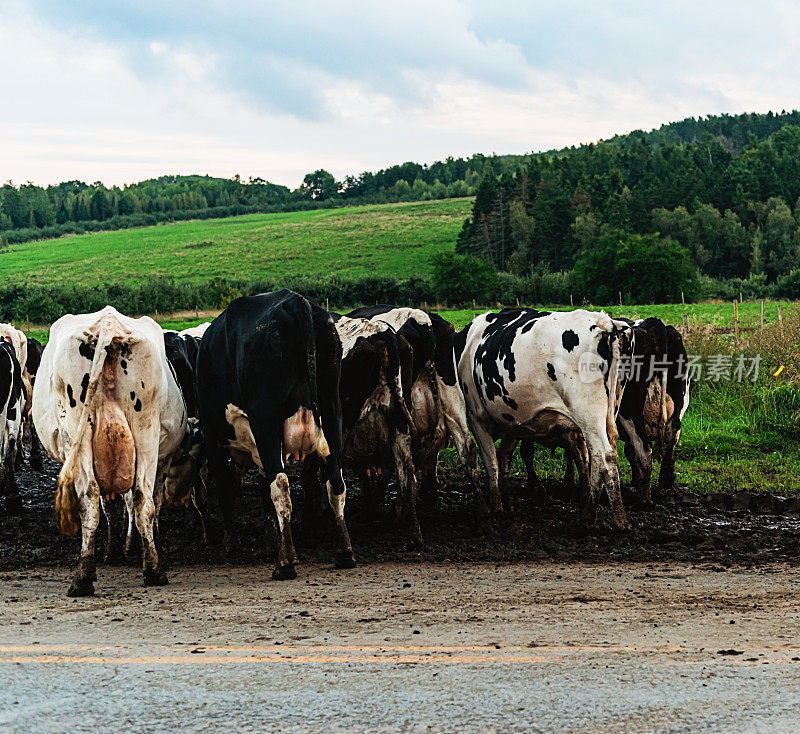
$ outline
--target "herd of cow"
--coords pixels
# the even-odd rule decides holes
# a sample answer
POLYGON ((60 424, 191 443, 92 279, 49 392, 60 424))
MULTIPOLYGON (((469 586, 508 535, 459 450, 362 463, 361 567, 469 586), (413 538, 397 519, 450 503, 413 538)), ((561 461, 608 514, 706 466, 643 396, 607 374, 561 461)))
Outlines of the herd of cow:
POLYGON ((62 464, 55 496, 55 521, 63 534, 82 533, 79 565, 68 592, 70 596, 92 595, 96 578, 95 536, 102 511, 108 517, 120 497, 128 518, 126 548, 140 535, 145 585, 168 583, 155 547, 161 503, 195 508, 208 531, 208 491, 216 495, 228 544, 235 542, 234 503, 243 473, 255 465, 269 488, 279 540, 273 579, 294 579, 297 560, 292 538, 292 500, 285 466, 292 456, 299 460, 307 514, 333 514, 336 536, 335 566, 343 569, 356 565, 344 516, 346 490, 343 467, 362 479, 367 509, 376 512, 391 477, 397 482, 396 517, 414 544, 423 542, 416 510, 418 486, 435 492, 438 454, 451 441, 468 473, 476 523, 486 529, 498 515, 514 512, 514 498, 504 490, 510 455, 519 441, 532 491, 541 488, 532 466, 534 444, 565 448, 569 476, 576 467, 587 521, 593 521, 602 491, 607 494, 615 527, 628 527, 616 462, 618 437, 623 439, 641 501, 650 502, 653 453, 661 455, 660 487, 674 483, 674 452, 688 400, 686 354, 679 332, 656 319, 633 322, 586 310, 547 312, 517 307, 479 316, 460 332, 436 314, 412 308, 381 306, 361 308, 345 315, 329 312, 298 294, 287 290, 236 299, 216 320, 181 332, 165 331, 149 317, 129 318, 109 306, 96 313, 64 316, 52 325, 46 347, 9 325, 0 325, 0 486, 8 513, 22 511, 13 472, 22 459, 22 433, 31 433, 30 466, 41 469, 40 440, 50 457, 62 464), (486 470, 486 490, 479 486, 475 441, 486 470), (649 360, 650 369, 626 370, 626 362, 649 360))

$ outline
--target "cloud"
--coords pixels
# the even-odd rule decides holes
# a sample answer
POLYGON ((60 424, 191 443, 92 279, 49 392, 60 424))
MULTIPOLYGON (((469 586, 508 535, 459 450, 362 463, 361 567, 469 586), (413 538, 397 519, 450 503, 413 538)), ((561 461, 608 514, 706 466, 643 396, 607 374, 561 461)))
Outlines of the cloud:
POLYGON ((509 0, 326 1, 316 3, 127 0, 66 3, 56 0, 0 0, 0 65, 0 99, 4 100, 0 122, 0 176, 45 182, 76 177, 118 183, 167 172, 258 175, 295 187, 305 172, 323 166, 340 176, 408 160, 431 161, 448 155, 539 150, 591 140, 692 115, 788 108, 796 104, 794 76, 800 59, 800 10, 790 3, 700 2, 513 2, 509 0))

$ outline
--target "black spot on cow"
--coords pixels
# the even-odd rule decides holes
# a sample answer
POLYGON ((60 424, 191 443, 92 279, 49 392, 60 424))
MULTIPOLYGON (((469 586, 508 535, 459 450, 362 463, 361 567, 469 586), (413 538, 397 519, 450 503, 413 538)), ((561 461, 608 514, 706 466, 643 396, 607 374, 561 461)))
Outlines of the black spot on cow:
POLYGON ((12 421, 16 420, 17 414, 16 406, 14 405, 13 405, 8 408, 7 413, 7 420, 12 421))
POLYGON ((134 401, 136 398, 135 390, 130 392, 130 397, 131 401, 134 401))
POLYGON ((123 359, 121 359, 120 362, 120 364, 123 370, 127 369, 127 360, 123 359))
POLYGON ((501 414, 504 419, 509 422, 513 422, 514 420, 514 416, 510 414, 506 413, 501 414))
POLYGON ((69 400, 70 407, 73 408, 77 405, 77 403, 74 397, 73 390, 71 384, 67 384, 66 392, 69 400))
POLYGON ((95 350, 89 344, 85 342, 81 342, 79 345, 79 354, 91 362, 94 358, 95 350))
POLYGON ((567 329, 562 334, 562 344, 564 348, 567 352, 571 352, 579 343, 579 338, 576 332, 570 329, 567 329))
POLYGON ((549 361, 547 364, 547 371, 549 378, 553 381, 557 381, 556 373, 555 372, 554 367, 549 361))
POLYGON ((89 374, 88 372, 84 374, 81 383, 81 392, 79 398, 82 403, 85 403, 87 390, 88 390, 89 380, 89 374))
POLYGON ((516 380, 515 359, 512 347, 517 334, 525 331, 525 327, 533 324, 539 319, 550 314, 550 312, 539 312, 533 308, 507 308, 486 317, 487 325, 483 332, 481 342, 475 353, 475 362, 473 370, 473 377, 476 385, 482 385, 485 398, 489 400, 499 397, 513 410, 517 409, 517 403, 511 399, 498 365, 502 364, 510 383, 516 380), (475 369, 480 364, 483 380, 478 378, 475 369))
POLYGON ((138 397, 134 405, 134 409, 136 412, 140 412, 142 408, 142 404, 140 399, 138 397))

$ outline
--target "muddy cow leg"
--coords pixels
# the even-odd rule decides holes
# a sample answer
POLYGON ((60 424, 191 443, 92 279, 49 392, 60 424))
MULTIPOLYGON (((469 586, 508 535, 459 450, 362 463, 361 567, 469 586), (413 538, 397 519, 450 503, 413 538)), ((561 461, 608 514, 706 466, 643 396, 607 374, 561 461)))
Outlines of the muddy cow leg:
POLYGON ((135 537, 138 533, 135 523, 135 515, 132 492, 127 492, 122 496, 124 497, 125 513, 127 522, 125 543, 124 544, 124 552, 126 557, 133 557, 136 552, 135 543, 135 537))
POLYGON ((509 480, 510 468, 513 453, 518 443, 518 439, 510 436, 503 436, 500 442, 500 446, 497 452, 498 474, 498 483, 502 499, 506 507, 512 512, 514 511, 514 498, 511 493, 509 480))
MULTIPOLYGON (((81 528, 81 548, 79 564, 68 591, 67 595, 71 597, 90 596, 94 594, 94 583, 96 577, 95 536, 100 514, 100 490, 94 478, 93 469, 91 465, 91 458, 82 460, 76 468, 74 490, 77 494, 81 528)), ((91 457, 90 452, 83 452, 82 456, 91 457)))
POLYGON ((605 490, 609 500, 612 522, 617 529, 628 529, 629 525, 623 503, 620 489, 619 476, 616 461, 616 451, 608 441, 604 425, 601 432, 585 434, 590 460, 590 467, 589 471, 590 481, 590 500, 585 509, 585 514, 590 521, 594 522, 596 518, 596 511, 600 493, 605 490))
POLYGON ((208 444, 206 448, 208 460, 208 475, 211 488, 215 493, 222 517, 224 532, 223 540, 226 552, 231 553, 239 547, 239 541, 234 522, 235 491, 233 474, 236 470, 230 464, 226 449, 208 444))
POLYGON ((676 479, 675 470, 675 450, 680 434, 680 427, 676 430, 670 426, 667 430, 667 434, 665 438, 663 454, 660 468, 658 485, 660 489, 670 489, 674 487, 676 479))
POLYGON ((6 495, 5 506, 6 515, 21 515, 23 507, 15 474, 12 448, 7 459, 0 468, 0 494, 6 495))
POLYGON ((29 464, 32 469, 36 471, 42 471, 43 467, 42 452, 42 446, 32 421, 29 416, 26 422, 30 436, 31 446, 29 456, 29 464))
POLYGON ((344 511, 346 496, 346 489, 343 478, 338 488, 330 481, 326 481, 326 486, 329 504, 333 511, 336 530, 336 550, 334 560, 334 567, 339 568, 354 568, 356 564, 349 535, 344 516, 344 511))
POLYGON ((191 497, 192 504, 198 514, 202 530, 202 536, 204 544, 209 544, 210 540, 211 526, 210 513, 209 515, 207 500, 207 491, 205 483, 202 478, 198 476, 193 486, 191 497))
POLYGON ((278 527, 278 560, 272 574, 273 580, 287 580, 296 578, 295 566, 298 561, 293 542, 291 524, 292 503, 287 475, 282 471, 266 474, 272 477, 269 486, 271 499, 275 509, 278 527))
POLYGON ((641 437, 646 435, 643 421, 624 419, 620 418, 617 422, 620 429, 620 438, 625 441, 625 455, 631 465, 634 484, 637 495, 643 504, 652 504, 651 486, 650 488, 653 464, 652 449, 646 438, 641 437))
POLYGON ((417 480, 412 458, 411 436, 407 433, 397 433, 392 442, 392 449, 398 481, 398 490, 396 508, 396 513, 398 520, 407 533, 411 544, 417 546, 422 546, 423 540, 416 509, 417 497, 417 480))
POLYGON ((499 477, 499 470, 497 454, 493 438, 483 426, 476 421, 474 427, 474 431, 486 472, 486 480, 489 510, 494 515, 501 515, 504 509, 498 485, 499 477))
POLYGON ((469 488, 473 498, 476 528, 482 532, 492 530, 489 521, 489 508, 479 485, 478 478, 477 455, 474 442, 465 418, 456 418, 446 413, 445 417, 450 435, 461 460, 469 475, 469 488))
POLYGON ((143 567, 143 580, 145 586, 151 586, 164 585, 168 583, 166 574, 160 564, 155 544, 154 531, 156 516, 156 508, 153 496, 153 485, 147 478, 144 471, 140 471, 137 463, 137 479, 133 491, 133 500, 134 518, 141 540, 143 567))

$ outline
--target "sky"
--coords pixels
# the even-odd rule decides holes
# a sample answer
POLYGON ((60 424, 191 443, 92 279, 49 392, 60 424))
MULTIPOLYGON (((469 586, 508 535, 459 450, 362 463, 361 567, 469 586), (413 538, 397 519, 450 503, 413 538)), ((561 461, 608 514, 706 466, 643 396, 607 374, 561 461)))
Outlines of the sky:
POLYGON ((167 173, 256 176, 295 188, 305 173, 323 167, 340 177, 411 160, 425 162, 478 153, 523 153, 579 144, 692 116, 789 109, 800 107, 800 4, 787 1, 668 2, 451 0, 277 2, 156 0, 0 0, 0 180, 44 184, 73 179, 119 185, 167 173))

